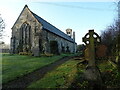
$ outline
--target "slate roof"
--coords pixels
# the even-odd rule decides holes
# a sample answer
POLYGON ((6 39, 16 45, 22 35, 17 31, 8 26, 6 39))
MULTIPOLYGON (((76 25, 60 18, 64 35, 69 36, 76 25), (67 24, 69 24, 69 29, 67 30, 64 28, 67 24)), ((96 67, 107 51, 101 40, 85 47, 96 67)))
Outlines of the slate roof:
POLYGON ((57 35, 69 41, 74 42, 74 40, 66 34, 60 30, 58 29, 54 26, 49 23, 37 15, 35 13, 31 12, 36 19, 43 25, 43 29, 44 29, 57 35))

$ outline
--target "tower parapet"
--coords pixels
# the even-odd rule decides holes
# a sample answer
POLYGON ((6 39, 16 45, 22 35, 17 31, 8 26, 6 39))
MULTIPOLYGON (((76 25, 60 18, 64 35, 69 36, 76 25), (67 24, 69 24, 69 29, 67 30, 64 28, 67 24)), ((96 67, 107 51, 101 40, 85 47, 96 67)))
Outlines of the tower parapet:
POLYGON ((72 37, 72 29, 68 29, 70 28, 66 29, 66 32, 68 36, 72 37))

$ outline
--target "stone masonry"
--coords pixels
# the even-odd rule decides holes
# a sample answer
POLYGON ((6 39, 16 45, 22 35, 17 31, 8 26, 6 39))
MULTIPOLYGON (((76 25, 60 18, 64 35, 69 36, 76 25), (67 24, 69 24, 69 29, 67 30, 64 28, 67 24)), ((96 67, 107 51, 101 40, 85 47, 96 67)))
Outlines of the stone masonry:
MULTIPOLYGON (((74 37, 73 35, 74 39, 69 36, 61 31, 59 30, 55 27, 40 17, 35 14, 31 11, 30 10, 26 4, 22 11, 12 28, 11 46, 11 53, 13 54, 21 52, 29 52, 33 53, 34 56, 38 56, 42 53, 51 53, 51 49, 50 44, 51 41, 56 41, 58 46, 58 53, 62 53, 64 50, 64 52, 69 51, 71 53, 75 53, 76 51, 76 46, 77 44, 75 42, 75 36, 74 37), (70 50, 67 50, 68 49, 70 50)), ((75 33, 73 34, 75 35, 75 33)))

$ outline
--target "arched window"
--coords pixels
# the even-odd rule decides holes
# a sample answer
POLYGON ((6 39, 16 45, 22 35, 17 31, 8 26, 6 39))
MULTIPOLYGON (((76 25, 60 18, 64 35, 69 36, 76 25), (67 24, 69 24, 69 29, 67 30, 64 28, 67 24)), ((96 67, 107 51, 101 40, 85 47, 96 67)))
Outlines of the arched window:
POLYGON ((62 42, 61 43, 61 48, 62 48, 61 52, 64 53, 65 52, 65 48, 62 42))
POLYGON ((31 31, 31 27, 28 23, 24 23, 21 25, 20 34, 21 40, 24 45, 29 44, 30 44, 31 31))
POLYGON ((31 26, 27 23, 26 22, 22 24, 20 28, 20 39, 19 44, 21 47, 22 52, 24 48, 25 49, 26 49, 27 52, 30 48, 31 44, 31 26))

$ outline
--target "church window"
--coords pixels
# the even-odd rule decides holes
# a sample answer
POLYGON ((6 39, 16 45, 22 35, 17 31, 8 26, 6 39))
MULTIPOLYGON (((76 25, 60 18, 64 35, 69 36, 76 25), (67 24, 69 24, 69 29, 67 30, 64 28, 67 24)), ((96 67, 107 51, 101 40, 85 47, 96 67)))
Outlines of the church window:
POLYGON ((37 29, 36 25, 35 28, 35 34, 37 30, 37 29))
POLYGON ((66 48, 66 52, 70 52, 69 47, 68 45, 66 48))
POLYGON ((70 34, 70 32, 67 32, 67 34, 70 34))
POLYGON ((21 26, 20 31, 20 40, 19 44, 21 48, 20 50, 24 50, 22 49, 27 48, 26 50, 30 49, 31 41, 30 43, 31 39, 31 26, 29 24, 25 23, 24 22, 21 26))
POLYGON ((65 50, 65 47, 63 45, 62 47, 62 51, 64 54, 65 50))

